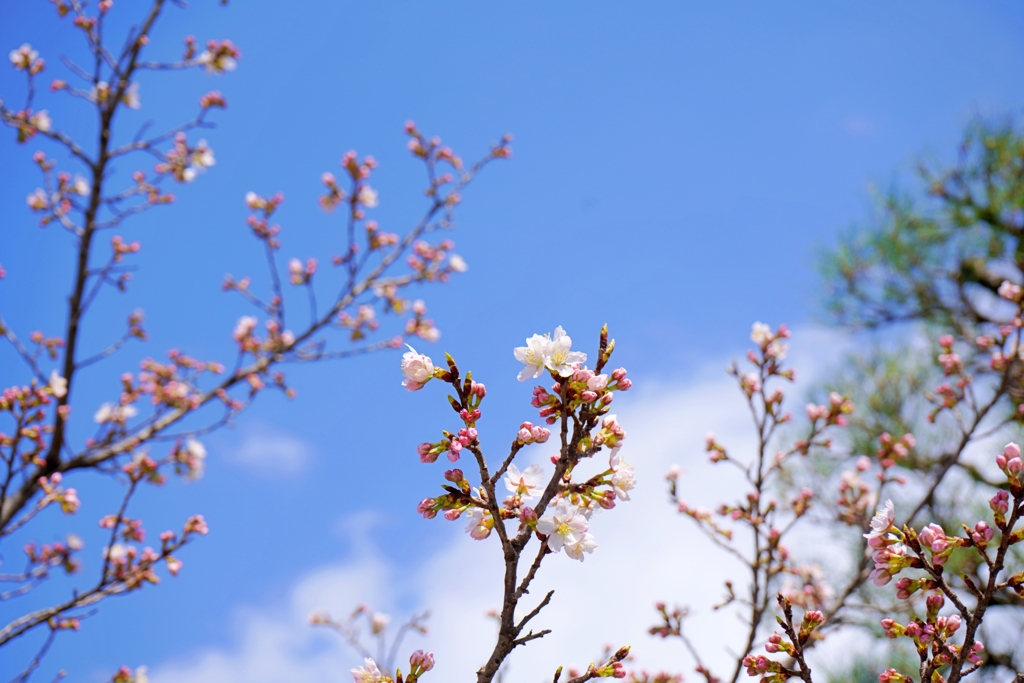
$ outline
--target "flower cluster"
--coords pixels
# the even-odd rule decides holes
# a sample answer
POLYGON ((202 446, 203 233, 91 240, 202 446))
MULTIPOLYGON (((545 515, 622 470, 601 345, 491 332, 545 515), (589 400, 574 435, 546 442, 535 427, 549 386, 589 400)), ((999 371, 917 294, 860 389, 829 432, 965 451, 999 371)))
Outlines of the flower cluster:
POLYGON ((39 57, 39 53, 32 48, 30 44, 27 43, 9 53, 9 58, 13 67, 17 70, 27 71, 30 75, 35 75, 41 72, 45 67, 45 61, 39 57))
MULTIPOLYGON (((896 638, 905 637, 912 641, 916 650, 932 669, 936 669, 947 666, 958 659, 972 665, 980 665, 984 644, 976 639, 965 654, 960 646, 949 642, 961 628, 963 621, 960 615, 940 616, 939 612, 947 602, 941 592, 935 592, 926 598, 926 611, 924 619, 917 617, 903 625, 890 618, 882 619, 881 624, 887 638, 896 638)), ((892 680, 895 670, 891 669, 879 676, 880 683, 886 677, 892 680)))
POLYGON ((550 514, 540 517, 536 524, 537 532, 547 537, 547 544, 551 551, 556 553, 564 549, 569 557, 582 561, 584 553, 592 553, 597 546, 593 536, 588 532, 589 526, 588 518, 593 510, 588 507, 580 508, 562 498, 554 507, 550 514))
POLYGON ((159 174, 169 175, 179 182, 192 182, 198 174, 215 165, 215 158, 212 151, 205 140, 200 140, 193 146, 189 146, 186 134, 180 133, 175 136, 172 148, 165 153, 162 161, 155 165, 154 170, 159 174))
POLYGON ((535 334, 526 340, 526 346, 514 348, 515 359, 524 365, 518 376, 519 381, 538 378, 545 370, 560 377, 569 377, 588 359, 585 353, 571 351, 571 339, 560 325, 555 330, 553 338, 550 334, 541 335, 535 334))
POLYGON ((407 675, 403 676, 400 668, 394 679, 382 673, 374 659, 368 657, 364 659, 364 665, 350 669, 354 683, 404 683, 414 683, 425 673, 431 670, 434 666, 434 660, 433 653, 416 650, 410 657, 409 663, 410 669, 407 675))
MULTIPOLYGON (((78 629, 80 615, 101 600, 158 581, 160 563, 174 576, 182 570, 179 548, 208 529, 202 517, 191 518, 181 532, 160 534, 160 546, 143 547, 147 529, 129 508, 134 496, 174 474, 193 479, 202 476, 208 451, 198 437, 229 422, 268 386, 295 395, 276 366, 284 361, 311 361, 397 348, 410 336, 434 342, 439 335, 422 301, 403 298, 405 288, 420 282, 443 282, 467 268, 449 240, 427 240, 430 233, 453 226, 453 211, 465 189, 488 162, 511 155, 506 137, 476 163, 466 164, 449 148, 407 126, 414 157, 425 165, 428 202, 421 218, 404 234, 384 231, 364 216, 382 199, 368 181, 377 161, 348 152, 341 161, 352 186, 341 189, 333 176, 325 175, 327 209, 349 200, 348 223, 341 229, 343 254, 331 260, 345 271, 325 308, 316 301, 324 279, 315 275, 324 258, 280 261, 281 227, 272 222, 283 197, 247 194, 251 228, 266 253, 270 294, 265 298, 250 277, 226 278, 225 288, 240 295, 259 312, 239 317, 233 332, 237 353, 229 373, 221 363, 200 361, 177 350, 142 362, 140 371, 113 374, 119 394, 79 416, 70 398, 93 393, 79 371, 112 358, 127 343, 146 339, 141 310, 129 314, 125 333, 89 353, 95 337, 81 338, 83 329, 108 330, 83 321, 103 304, 109 290, 127 290, 136 265, 129 262, 142 245, 122 230, 122 222, 176 198, 164 189, 193 181, 217 162, 209 143, 196 137, 194 128, 212 128, 212 111, 227 107, 227 98, 218 90, 184 96, 194 109, 193 117, 154 134, 147 126, 127 134, 120 127, 134 118, 118 115, 142 107, 141 82, 170 71, 201 68, 211 75, 234 71, 241 53, 230 40, 209 40, 204 47, 188 36, 180 60, 165 62, 153 57, 167 50, 151 49, 152 28, 170 3, 153 0, 140 21, 109 22, 112 0, 87 3, 53 0, 59 16, 69 16, 89 55, 89 74, 68 61, 71 76, 52 80, 48 94, 35 79, 48 65, 28 44, 9 52, 11 66, 26 79, 23 104, 14 109, 0 99, 0 122, 14 130, 20 143, 35 138, 62 149, 55 157, 80 166, 64 168, 41 150, 32 156, 43 180, 25 199, 43 226, 57 222, 74 239, 76 276, 61 303, 67 340, 36 332, 22 338, 0 318, 0 337, 24 363, 28 378, 0 392, 0 460, 4 465, 0 538, 33 531, 32 521, 46 510, 81 515, 79 491, 67 484, 87 472, 106 475, 123 488, 123 496, 100 523, 111 535, 105 550, 92 555, 103 566, 93 587, 76 583, 58 603, 35 606, 0 630, 0 647, 30 631, 78 629), (76 120, 96 122, 84 143, 58 125, 36 99, 62 96, 86 110, 76 120), (378 312, 409 313, 392 335, 376 342, 358 344, 378 329, 378 312), (309 299, 309 323, 298 324, 291 298, 309 299), (340 329, 352 348, 329 349, 326 335, 340 329), (91 436, 79 438, 87 423, 69 431, 69 419, 95 421, 91 436), (129 27, 127 36, 112 37, 117 26, 129 27), (153 157, 156 172, 140 169, 153 157), (281 286, 289 281, 301 287, 299 291, 281 286)), ((69 537, 67 542, 23 544, 31 561, 28 572, 3 575, 10 585, 0 600, 26 595, 40 603, 58 593, 32 590, 59 565, 72 572, 82 556, 80 541, 69 537)), ((451 454, 476 438, 472 425, 465 425, 449 441, 451 454)), ((146 671, 123 669, 113 677, 120 683, 144 683, 146 671)), ((483 385, 462 408, 468 421, 478 418, 483 385)), ((429 655, 417 655, 409 681, 433 665, 429 655)))
POLYGON ((240 57, 240 50, 229 40, 210 40, 207 44, 207 49, 196 58, 196 62, 204 67, 207 73, 220 74, 234 70, 240 57))
MULTIPOLYGON (((534 463, 522 470, 512 460, 526 445, 547 443, 551 431, 524 421, 516 434, 509 457, 494 477, 485 477, 485 485, 474 490, 461 470, 446 471, 446 494, 421 501, 417 511, 428 519, 443 511, 446 519, 454 520, 466 513, 470 519, 465 530, 476 540, 488 537, 500 520, 519 520, 522 529, 535 531, 553 553, 564 550, 571 558, 581 560, 598 546, 589 530, 590 519, 595 510, 614 508, 616 499, 629 501, 629 491, 635 487, 634 470, 619 452, 626 435, 615 415, 607 414, 613 391, 629 390, 631 384, 623 368, 608 374, 600 372, 615 346, 603 329, 597 369, 593 371, 581 366, 587 355, 571 350, 571 338, 559 326, 553 335, 534 335, 513 354, 535 375, 546 370, 557 383, 550 394, 540 386, 534 389, 532 403, 550 425, 571 415, 586 422, 587 429, 574 437, 571 449, 550 458, 556 469, 557 478, 547 479, 542 466, 534 463), (572 483, 557 472, 595 454, 604 448, 609 452, 608 468, 584 481, 572 483), (507 490, 513 494, 500 505, 492 504, 494 484, 503 473, 507 490), (525 504, 535 498, 541 498, 540 512, 525 504)), ((487 393, 483 385, 473 381, 471 372, 462 383, 453 358, 446 356, 447 369, 436 366, 430 358, 411 349, 402 358, 403 386, 414 391, 435 378, 451 384, 458 393, 448 399, 466 426, 456 432, 443 431, 443 441, 422 443, 417 449, 421 462, 435 462, 443 452, 455 463, 466 448, 482 463, 476 423, 481 417, 480 403, 487 393)))

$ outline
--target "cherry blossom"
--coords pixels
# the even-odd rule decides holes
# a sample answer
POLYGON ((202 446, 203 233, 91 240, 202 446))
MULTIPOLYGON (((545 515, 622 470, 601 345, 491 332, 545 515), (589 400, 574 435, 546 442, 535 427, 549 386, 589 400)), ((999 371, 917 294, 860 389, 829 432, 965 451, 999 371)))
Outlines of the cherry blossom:
POLYGON ((870 523, 871 527, 871 531, 864 536, 872 547, 880 547, 885 544, 884 539, 894 528, 893 523, 895 519, 894 503, 890 500, 886 500, 884 506, 877 511, 870 523))
POLYGON ((101 405, 95 414, 94 419, 97 423, 101 424, 109 422, 124 424, 130 418, 135 417, 138 413, 137 409, 131 405, 117 405, 109 402, 101 405))
POLYGON ((494 523, 491 515, 480 508, 472 508, 467 515, 469 522, 465 528, 466 532, 473 538, 477 540, 482 540, 488 537, 492 531, 494 523))
POLYGON ((750 339, 759 346, 765 346, 771 341, 772 333, 770 326, 759 321, 752 324, 750 339))
MULTIPOLYGON (((581 514, 580 509, 564 499, 560 499, 550 514, 540 517, 537 523, 538 532, 547 536, 547 545, 554 552, 558 552, 567 546, 571 548, 582 542, 589 527, 587 519, 581 514)), ((566 549, 568 554, 575 559, 582 559, 581 556, 574 557, 574 551, 566 549)))
POLYGON ((357 198, 360 203, 368 208, 375 208, 378 204, 378 193, 368 185, 362 185, 358 193, 357 198))
POLYGON ((559 325, 555 330, 554 334, 545 352, 544 365, 553 373, 566 378, 576 370, 574 366, 586 362, 588 356, 584 353, 571 351, 571 339, 559 325))
POLYGON ((30 124, 43 133, 51 131, 52 121, 47 110, 42 110, 33 114, 29 119, 30 124))
POLYGON ((469 267, 463 257, 458 254, 452 254, 448 261, 450 269, 456 272, 462 273, 467 271, 469 267))
POLYGON ((379 683, 385 678, 372 658, 366 657, 363 666, 356 667, 350 670, 354 683, 379 683))
POLYGON ((64 397, 67 393, 67 380, 59 375, 56 369, 51 371, 49 379, 49 387, 53 395, 58 398, 64 397))
POLYGON ((184 451, 188 454, 187 464, 188 476, 191 479, 197 479, 201 478, 205 467, 205 460, 207 456, 207 451, 204 445, 194 438, 189 438, 185 443, 184 451))
POLYGON ((636 482, 633 468, 615 448, 610 457, 610 467, 613 472, 611 478, 611 482, 617 498, 627 501, 631 500, 628 491, 635 489, 636 482))
POLYGON ((137 82, 132 82, 125 90, 124 94, 122 96, 123 103, 129 108, 137 110, 141 108, 141 101, 139 93, 140 84, 137 82))
POLYGON ((566 542, 563 547, 566 553, 570 558, 578 560, 582 562, 585 559, 583 555, 592 553, 598 546, 592 535, 584 532, 577 540, 570 542, 566 542))
POLYGON ((206 73, 222 73, 232 71, 236 68, 238 58, 240 53, 230 40, 217 41, 212 40, 207 43, 207 49, 198 56, 196 62, 205 67, 206 73))
POLYGON ((514 358, 525 365, 518 375, 519 382, 540 376, 546 366, 548 348, 550 340, 547 335, 534 334, 526 340, 526 346, 514 348, 514 358))
MULTIPOLYGON (((28 43, 8 54, 24 85, 24 104, 12 110, 7 92, 0 101, 0 122, 13 130, 20 144, 38 136, 41 144, 61 149, 52 159, 43 149, 30 156, 43 178, 25 201, 44 226, 55 222, 72 237, 79 276, 60 300, 66 338, 18 333, 0 319, 1 337, 25 363, 26 378, 0 392, 0 413, 13 424, 0 432, 0 455, 7 466, 0 523, 0 535, 40 533, 31 523, 48 506, 75 515, 82 504, 75 489, 61 485, 66 477, 101 471, 116 486, 100 487, 89 508, 99 510, 109 541, 91 554, 94 563, 103 557, 97 583, 36 591, 26 599, 41 602, 0 630, 0 647, 30 631, 75 630, 100 600, 141 588, 182 572, 179 548, 209 530, 201 514, 190 516, 180 532, 163 531, 155 548, 142 546, 146 533, 132 497, 166 480, 169 470, 192 479, 202 476, 208 450, 196 437, 232 422, 265 388, 278 387, 287 398, 296 394, 281 369, 283 362, 306 362, 398 348, 412 335, 435 341, 440 334, 421 301, 412 303, 402 295, 409 285, 446 281, 467 268, 450 239, 434 239, 434 230, 454 226, 453 211, 468 184, 488 162, 510 156, 506 137, 474 164, 466 164, 448 147, 408 126, 416 163, 425 165, 425 212, 404 231, 382 232, 363 213, 379 204, 378 192, 368 184, 374 158, 346 153, 344 167, 351 185, 327 175, 331 207, 348 202, 345 254, 330 259, 346 273, 333 283, 313 282, 317 258, 294 264, 277 256, 284 236, 270 218, 283 199, 280 194, 246 195, 251 233, 259 240, 259 262, 268 264, 269 293, 250 278, 226 276, 224 289, 238 294, 258 312, 238 319, 233 331, 237 354, 230 371, 220 362, 195 359, 174 348, 161 361, 150 358, 115 369, 106 379, 75 377, 81 368, 107 362, 126 344, 146 338, 141 312, 128 312, 126 330, 83 321, 104 303, 108 290, 126 291, 137 265, 129 262, 141 244, 123 237, 122 224, 136 215, 175 200, 167 185, 192 182, 218 161, 206 140, 191 139, 196 129, 213 129, 216 110, 227 106, 219 90, 178 98, 196 114, 153 133, 123 111, 141 108, 140 79, 196 66, 217 74, 235 70, 240 52, 230 40, 211 40, 197 50, 196 39, 187 37, 182 58, 164 62, 151 29, 170 3, 154 0, 143 15, 104 22, 114 3, 53 0, 59 16, 68 16, 85 44, 89 73, 66 61, 70 75, 52 80, 48 94, 35 78, 46 65, 28 43), (112 391, 91 417, 100 427, 69 429, 72 385, 77 392, 112 391), (39 100, 70 96, 72 130, 60 129, 39 100), (390 337, 367 339, 382 324, 377 311, 402 315, 390 337), (288 305, 290 330, 285 326, 285 304, 296 294, 280 290, 289 277, 304 288, 288 305), (328 346, 338 327, 353 344, 339 349, 328 346), (308 317, 294 312, 308 305, 308 317), (81 330, 95 332, 83 342, 81 330), (118 487, 124 495, 108 500, 118 487)), ((80 541, 24 544, 30 563, 27 573, 5 571, 6 597, 24 596, 49 576, 44 571, 60 565, 74 573, 80 541)), ((442 509, 450 519, 470 511, 479 538, 521 510, 491 510, 490 502, 453 473, 451 480, 465 496, 442 509)), ((457 413, 466 424, 443 440, 449 457, 477 447, 475 422, 486 389, 471 380, 457 413)), ((414 361, 402 363, 408 389, 415 389, 434 376, 451 376, 411 349, 414 361)), ((405 683, 433 667, 433 655, 417 652, 405 683)), ((122 668, 114 677, 115 683, 144 683, 146 670, 122 668)), ((372 664, 369 679, 389 680, 390 662, 383 673, 372 664)), ((542 442, 549 432, 540 427, 530 437, 542 442)), ((381 620, 375 618, 372 631, 383 631, 381 620)), ((521 473, 524 485, 533 483, 528 473, 521 473)))
POLYGON ((435 370, 432 360, 428 356, 418 353, 411 345, 407 345, 409 351, 404 354, 401 361, 401 369, 405 377, 402 384, 409 391, 415 391, 420 389, 433 377, 435 370))
POLYGON ((15 69, 22 70, 26 70, 30 69, 33 63, 38 59, 39 53, 32 48, 30 44, 24 43, 21 47, 11 51, 9 54, 9 58, 15 69))
POLYGON ((33 211, 41 211, 46 209, 49 204, 46 192, 42 188, 38 188, 27 196, 26 203, 33 211))
POLYGON ((543 467, 538 464, 532 464, 521 472, 515 464, 510 464, 506 471, 505 485, 508 490, 526 500, 539 496, 543 488, 543 478, 544 474, 543 467))

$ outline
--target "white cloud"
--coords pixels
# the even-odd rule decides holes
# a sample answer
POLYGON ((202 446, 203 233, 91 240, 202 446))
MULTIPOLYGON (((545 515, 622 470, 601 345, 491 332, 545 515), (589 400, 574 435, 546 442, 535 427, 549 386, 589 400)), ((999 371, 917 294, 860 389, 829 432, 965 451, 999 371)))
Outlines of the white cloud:
POLYGON ((306 471, 312 460, 313 454, 312 447, 303 440, 261 424, 250 424, 243 428, 240 442, 236 447, 227 449, 228 460, 261 476, 296 476, 306 471))
MULTIPOLYGON (((721 674, 735 661, 725 649, 738 637, 734 612, 711 610, 724 594, 723 581, 732 576, 742 586, 743 574, 667 504, 663 476, 670 463, 680 463, 687 471, 680 484, 682 494, 693 503, 707 505, 730 498, 739 481, 732 468, 712 467, 703 452, 703 436, 711 430, 737 455, 755 446, 744 400, 723 370, 727 357, 685 387, 641 387, 622 399, 619 416, 629 435, 624 453, 634 466, 639 481, 631 502, 595 516, 591 528, 601 546, 581 565, 562 555, 549 557, 524 604, 528 610, 551 588, 557 589, 551 605, 534 620, 535 627, 552 629, 553 633, 518 650, 509 658, 509 681, 548 681, 557 665, 584 665, 599 655, 604 644, 632 644, 639 666, 692 672, 692 665, 678 642, 656 640, 645 632, 654 622, 654 601, 691 605, 694 615, 689 633, 708 664, 721 674)), ((413 595, 417 606, 432 609, 431 633, 425 640, 408 642, 406 651, 422 646, 435 652, 438 666, 430 678, 437 681, 469 680, 492 648, 495 626, 484 613, 499 604, 501 560, 496 538, 474 542, 456 524, 451 541, 412 573, 399 573, 362 542, 354 559, 315 570, 296 583, 283 606, 245 611, 235 648, 198 652, 154 668, 153 683, 271 683, 325 683, 351 680, 346 670, 360 662, 354 652, 305 624, 310 609, 326 608, 340 615, 363 601, 385 610, 413 595)), ((846 347, 837 334, 811 329, 797 332, 792 357, 804 388, 846 347)))

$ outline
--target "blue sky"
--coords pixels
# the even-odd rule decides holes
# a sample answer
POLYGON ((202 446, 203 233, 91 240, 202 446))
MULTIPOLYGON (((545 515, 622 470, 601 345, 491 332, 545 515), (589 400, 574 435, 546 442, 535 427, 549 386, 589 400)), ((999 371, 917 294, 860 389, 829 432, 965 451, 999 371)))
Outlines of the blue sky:
MULTIPOLYGON (((608 321, 639 392, 690 387, 704 368, 741 348, 753 319, 806 325, 822 318, 815 258, 842 231, 870 217, 871 185, 887 187, 926 154, 948 159, 964 127, 974 116, 1018 113, 1024 99, 1024 10, 1009 3, 643 3, 301 2, 237 1, 226 7, 202 0, 185 10, 169 8, 154 37, 156 53, 177 55, 182 37, 231 38, 243 50, 238 70, 226 76, 148 74, 141 79, 143 109, 122 123, 176 123, 208 89, 221 89, 230 105, 207 135, 218 165, 178 193, 179 202, 133 221, 123 234, 141 241, 140 270, 127 295, 109 294, 85 337, 96 344, 136 306, 144 307, 151 338, 89 373, 75 397, 84 414, 111 396, 119 373, 174 346, 204 358, 230 358, 233 321, 248 311, 238 299, 218 291, 224 273, 262 275, 260 254, 245 225, 244 192, 283 192, 283 255, 327 257, 338 250, 338 220, 318 209, 319 179, 349 148, 376 155, 381 206, 373 213, 384 229, 403 230, 422 210, 420 169, 405 149, 401 125, 409 118, 471 159, 506 131, 514 134, 514 160, 493 165, 466 194, 454 238, 471 269, 446 286, 422 292, 444 336, 428 353, 451 352, 490 386, 490 437, 502 443, 519 421, 530 418, 529 386, 516 383, 511 349, 530 334, 564 325, 580 345, 592 346, 601 323, 608 321)), ((279 603, 301 576, 358 552, 349 528, 367 529, 380 562, 409 571, 462 531, 460 526, 417 519, 413 505, 436 488, 440 472, 418 465, 413 447, 447 425, 442 396, 402 393, 395 354, 290 370, 298 400, 267 395, 231 429, 211 438, 208 477, 152 492, 137 508, 154 530, 201 510, 214 531, 182 555, 187 567, 177 579, 105 605, 80 634, 60 639, 40 676, 68 667, 71 681, 96 681, 122 663, 156 666, 204 647, 234 648, 242 613, 279 603), (253 444, 276 443, 277 457, 252 455, 253 444)), ((18 146, 10 130, 0 141, 0 260, 9 276, 0 286, 0 311, 17 330, 57 332, 69 281, 71 247, 64 233, 37 228, 23 198, 38 185, 30 158, 39 145, 18 146)), ((48 77, 60 75, 58 54, 80 55, 78 36, 44 1, 0 0, 0 49, 30 42, 49 61, 48 77)), ((101 481, 86 481, 83 510, 73 521, 52 520, 51 534, 70 527, 89 537, 110 488, 101 481)), ((59 127, 89 131, 82 109, 45 93, 41 97, 59 127)), ((27 381, 14 355, 0 348, 0 379, 4 385, 27 381)), ((0 96, 16 104, 24 86, 11 69, 0 69, 0 96)), ((111 16, 124 24, 142 4, 119 0, 111 16)), ((0 667, 5 672, 25 654, 4 652, 0 667)), ((335 680, 344 680, 349 661, 341 660, 335 680)), ((697 453, 699 439, 679 447, 697 453)))

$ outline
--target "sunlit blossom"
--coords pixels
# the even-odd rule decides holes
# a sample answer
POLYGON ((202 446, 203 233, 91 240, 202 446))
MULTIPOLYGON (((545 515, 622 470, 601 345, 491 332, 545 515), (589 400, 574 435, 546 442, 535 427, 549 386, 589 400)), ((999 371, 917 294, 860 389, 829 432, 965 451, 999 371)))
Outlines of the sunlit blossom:
POLYGON ((563 328, 560 326, 555 329, 554 335, 549 344, 545 356, 545 365, 550 371, 563 377, 571 375, 575 370, 574 365, 586 362, 587 357, 585 353, 571 351, 571 339, 565 332, 563 328))
POLYGON ((409 391, 415 391, 421 388, 425 383, 431 379, 435 371, 432 361, 428 356, 419 353, 408 344, 409 351, 402 355, 401 369, 405 377, 402 384, 409 391))
POLYGON ((610 467, 613 472, 611 478, 611 482, 617 498, 622 500, 629 501, 630 499, 628 492, 634 488, 636 484, 634 470, 633 468, 616 449, 612 453, 610 460, 610 467))
POLYGON ((529 379, 539 377, 545 366, 547 349, 550 340, 547 335, 534 334, 526 340, 526 346, 514 348, 514 358, 525 365, 518 375, 519 382, 529 379))
POLYGON ((353 676, 353 683, 380 683, 384 678, 375 661, 371 658, 364 658, 364 662, 363 666, 355 667, 349 671, 353 676))
POLYGON ((546 536, 548 546, 553 552, 557 552, 566 546, 574 546, 582 541, 589 527, 587 520, 578 507, 573 505, 564 499, 560 499, 550 513, 540 518, 537 524, 537 531, 546 536))
POLYGON ((506 470, 505 485, 508 490, 524 499, 529 499, 540 495, 543 485, 543 467, 538 464, 532 464, 521 472, 515 464, 510 464, 506 470))

